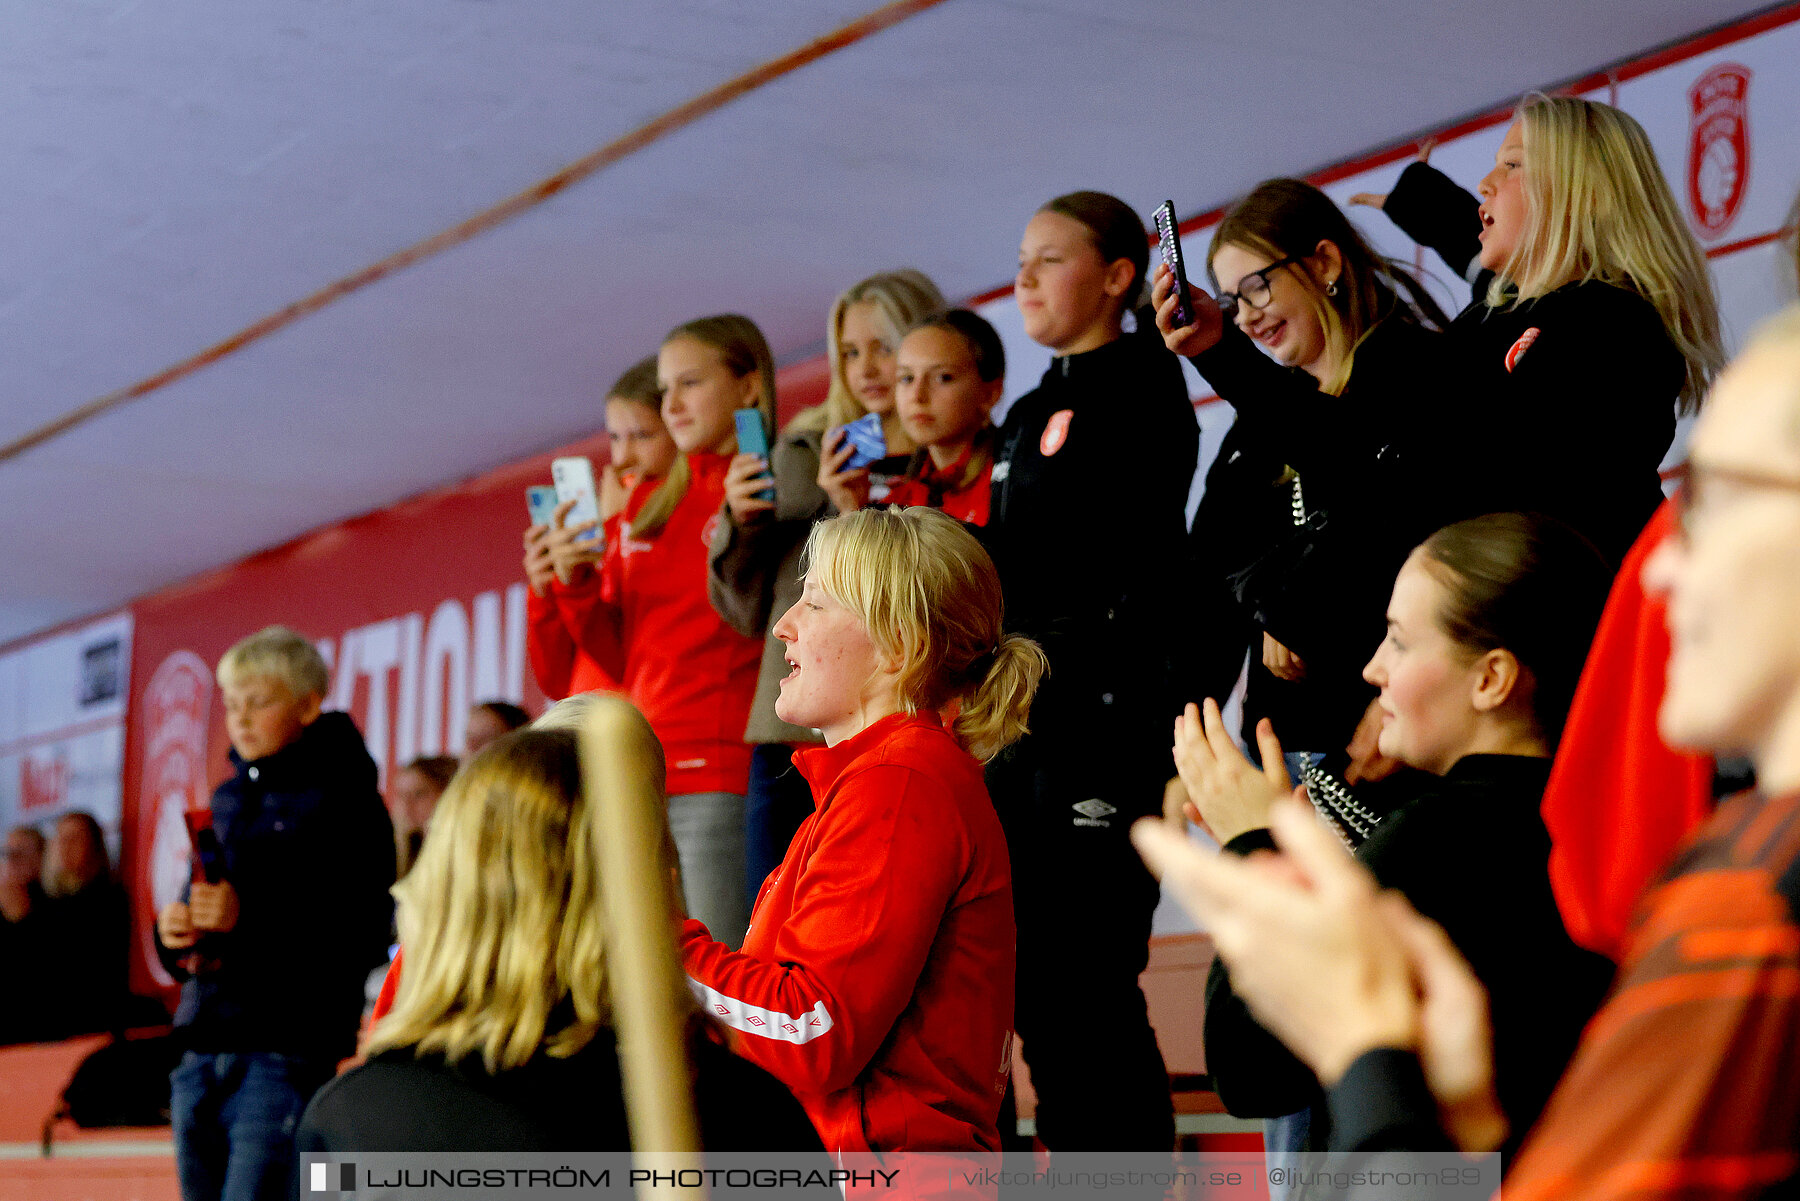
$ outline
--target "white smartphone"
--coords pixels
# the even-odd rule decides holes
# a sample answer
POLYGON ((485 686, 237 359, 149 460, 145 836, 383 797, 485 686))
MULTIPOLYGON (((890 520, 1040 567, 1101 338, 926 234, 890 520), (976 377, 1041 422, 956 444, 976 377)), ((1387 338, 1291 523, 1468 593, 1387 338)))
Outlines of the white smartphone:
POLYGON ((552 479, 559 504, 574 500, 575 504, 566 517, 564 527, 595 523, 595 531, 590 537, 594 540, 600 539, 599 514, 594 473, 591 462, 587 457, 576 456, 555 459, 552 463, 552 479))

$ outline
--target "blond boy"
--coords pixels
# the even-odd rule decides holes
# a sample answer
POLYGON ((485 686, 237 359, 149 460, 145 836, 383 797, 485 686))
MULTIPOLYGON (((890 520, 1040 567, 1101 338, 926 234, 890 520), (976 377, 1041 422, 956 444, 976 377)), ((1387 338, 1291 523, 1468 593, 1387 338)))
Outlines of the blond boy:
POLYGON ((235 644, 217 665, 235 774, 217 787, 210 806, 219 850, 185 895, 160 911, 157 931, 166 964, 186 978, 175 1023, 185 1051, 171 1081, 179 1181, 185 1201, 256 1201, 291 1197, 296 1174, 292 1134, 307 1100, 354 1048, 364 978, 384 958, 390 931, 394 864, 392 828, 378 791, 376 767, 348 714, 321 712, 329 681, 327 668, 312 643, 286 627, 272 626, 235 644))

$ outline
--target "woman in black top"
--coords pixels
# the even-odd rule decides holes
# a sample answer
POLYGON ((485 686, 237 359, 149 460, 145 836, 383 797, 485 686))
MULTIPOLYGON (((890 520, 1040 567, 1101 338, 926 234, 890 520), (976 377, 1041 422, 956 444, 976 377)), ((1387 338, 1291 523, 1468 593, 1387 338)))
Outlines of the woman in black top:
POLYGON ((1198 431, 1179 364, 1147 327, 1126 333, 1123 318, 1142 292, 1148 249, 1142 221, 1127 205, 1104 193, 1078 192, 1052 200, 1030 219, 1022 241, 1015 290, 1027 334, 1056 354, 1038 387, 1012 405, 998 434, 989 523, 976 531, 994 558, 1004 587, 1008 628, 1040 643, 1051 670, 1032 708, 1030 733, 989 766, 989 787, 1009 837, 1019 941, 1016 1023, 1038 1095, 1037 1134, 1053 1150, 1165 1150, 1173 1143, 1173 1117, 1166 1073, 1137 980, 1147 961, 1150 923, 1159 892, 1126 839, 1133 818, 1158 812, 1170 768, 1165 732, 1173 712, 1169 636, 1177 622, 1186 497, 1197 462, 1198 431))
POLYGON ((1474 278, 1476 297, 1448 328, 1446 392, 1463 421, 1443 450, 1440 484, 1466 514, 1512 508, 1549 513, 1577 527, 1616 565, 1662 498, 1658 469, 1674 438, 1676 412, 1693 413, 1724 359, 1717 306, 1703 251, 1687 227, 1642 126, 1618 108, 1575 97, 1533 96, 1518 111, 1475 200, 1423 162, 1410 165, 1382 207, 1409 235, 1439 251, 1449 266, 1474 278), (1468 470, 1477 453, 1484 470, 1468 470))
POLYGON ((1237 414, 1228 446, 1210 473, 1193 529, 1196 581, 1226 577, 1257 630, 1246 702, 1246 730, 1265 714, 1275 720, 1293 752, 1337 752, 1346 745, 1374 695, 1359 674, 1369 647, 1379 636, 1388 587, 1409 550, 1449 518, 1430 492, 1418 486, 1421 465, 1414 444, 1434 448, 1444 408, 1435 327, 1449 322, 1411 275, 1379 258, 1326 194, 1299 179, 1273 179, 1259 185, 1227 213, 1213 235, 1207 263, 1216 289, 1233 303, 1235 324, 1200 292, 1194 325, 1175 329, 1173 284, 1164 268, 1157 273, 1158 324, 1170 349, 1185 355, 1237 414))
MULTIPOLYGON (((624 1151, 630 1147, 606 987, 598 872, 573 732, 561 729, 528 729, 507 735, 485 748, 459 772, 440 802, 414 870, 395 888, 405 963, 394 1008, 372 1031, 365 1062, 325 1086, 311 1100, 297 1133, 298 1151, 624 1151)), ((796 1100, 773 1078, 706 1039, 696 1012, 688 1045, 702 1141, 707 1150, 819 1150, 820 1142, 796 1100)))
MULTIPOLYGON (((1554 746, 1606 593, 1607 569, 1591 546, 1560 522, 1514 514, 1493 514, 1448 526, 1421 544, 1400 570, 1388 611, 1388 633, 1366 670, 1370 682, 1381 688, 1381 751, 1438 778, 1437 784, 1387 818, 1356 852, 1382 885, 1404 894, 1419 911, 1440 923, 1490 992, 1497 1051, 1499 1100, 1515 1132, 1525 1131, 1543 1105, 1612 976, 1610 961, 1574 946, 1565 932, 1548 880, 1549 838, 1538 809, 1554 746)), ((1274 1116, 1312 1105, 1311 1148, 1330 1145, 1322 1094, 1314 1074, 1250 1016, 1223 965, 1215 965, 1209 981, 1204 1033, 1209 1070, 1226 1108, 1242 1116, 1274 1116)), ((1274 849, 1266 827, 1269 805, 1288 788, 1280 769, 1254 770, 1218 728, 1217 708, 1208 700, 1204 717, 1190 709, 1177 732, 1176 760, 1201 816, 1229 853, 1274 849)), ((1280 747, 1266 722, 1259 729, 1266 763, 1280 747)))

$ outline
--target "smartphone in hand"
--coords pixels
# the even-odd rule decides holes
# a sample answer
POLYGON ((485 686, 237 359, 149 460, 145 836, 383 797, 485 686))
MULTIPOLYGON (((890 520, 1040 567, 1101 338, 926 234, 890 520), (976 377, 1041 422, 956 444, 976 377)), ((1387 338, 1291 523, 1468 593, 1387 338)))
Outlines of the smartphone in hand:
POLYGON ((555 487, 545 485, 533 485, 526 488, 526 495, 531 524, 548 526, 553 523, 555 509, 559 503, 555 487))
POLYGON ((887 457, 887 447, 880 414, 869 413, 844 426, 845 436, 853 448, 852 454, 845 464, 846 469, 852 470, 869 466, 887 457))
POLYGON ((565 526, 577 526, 594 522, 595 529, 582 540, 598 543, 601 537, 597 493, 591 461, 582 455, 555 459, 552 464, 552 476, 555 494, 558 504, 574 500, 575 504, 565 519, 565 526))
POLYGON ((213 827, 208 825, 199 829, 195 837, 195 851, 199 878, 209 884, 217 884, 225 879, 225 855, 220 841, 213 827))
MULTIPOLYGON (((770 455, 769 439, 760 411, 752 408, 740 408, 735 411, 734 419, 736 424, 738 452, 757 456, 767 462, 770 455)), ((757 493, 756 499, 773 502, 777 496, 772 486, 757 493)))
POLYGON ((1196 314, 1184 262, 1172 200, 1165 202, 1155 210, 1154 219, 1159 241, 1159 249, 1163 263, 1173 277, 1177 300, 1174 316, 1175 329, 1195 324, 1196 314))

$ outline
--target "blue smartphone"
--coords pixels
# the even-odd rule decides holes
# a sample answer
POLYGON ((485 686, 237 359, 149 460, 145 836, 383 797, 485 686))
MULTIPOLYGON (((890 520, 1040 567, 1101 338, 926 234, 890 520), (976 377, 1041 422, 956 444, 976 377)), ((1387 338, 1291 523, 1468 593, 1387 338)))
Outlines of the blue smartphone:
POLYGON ((552 524, 555 510, 558 504, 555 487, 547 485, 535 485, 526 487, 526 495, 531 524, 548 526, 552 524))
MULTIPOLYGON (((734 418, 736 424, 738 453, 752 454, 768 461, 770 454, 769 438, 760 411, 749 408, 741 408, 735 411, 734 418)), ((757 493, 755 498, 771 502, 775 500, 775 490, 772 486, 757 493)))
POLYGON ((875 413, 869 413, 843 426, 844 435, 853 449, 845 465, 846 470, 853 470, 870 466, 888 456, 881 416, 875 413))

